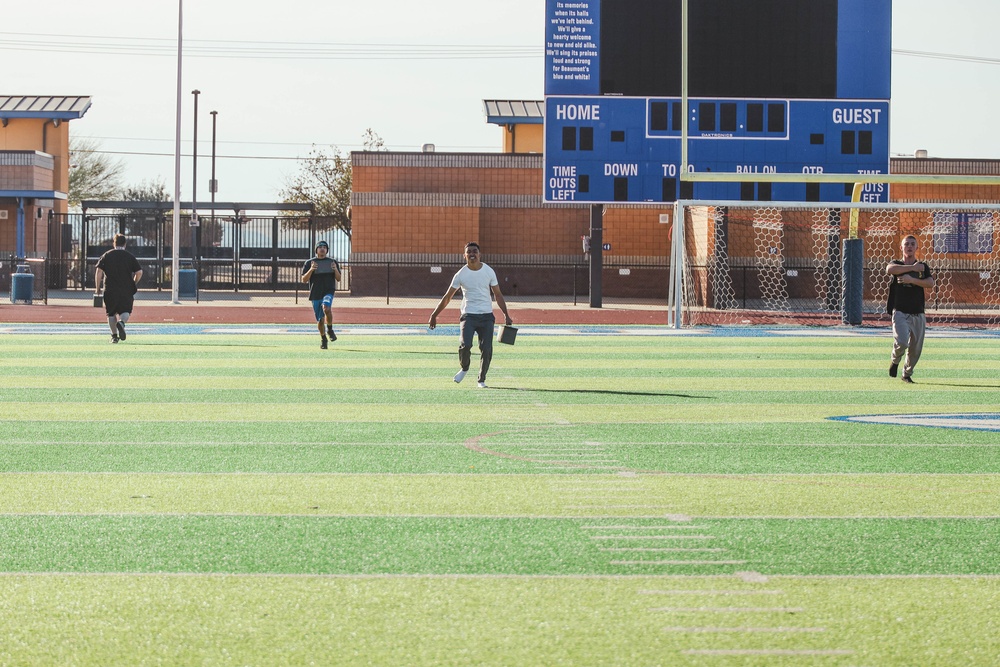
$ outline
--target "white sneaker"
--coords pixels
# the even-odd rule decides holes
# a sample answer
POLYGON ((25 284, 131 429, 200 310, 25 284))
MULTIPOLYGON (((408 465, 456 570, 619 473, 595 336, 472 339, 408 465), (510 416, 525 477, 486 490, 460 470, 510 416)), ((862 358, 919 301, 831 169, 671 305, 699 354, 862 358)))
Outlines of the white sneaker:
POLYGON ((465 376, 466 376, 467 372, 466 370, 460 370, 454 377, 454 382, 459 383, 461 383, 465 376))
POLYGON ((487 386, 485 382, 481 381, 479 382, 477 382, 477 387, 480 388, 487 388, 487 386))

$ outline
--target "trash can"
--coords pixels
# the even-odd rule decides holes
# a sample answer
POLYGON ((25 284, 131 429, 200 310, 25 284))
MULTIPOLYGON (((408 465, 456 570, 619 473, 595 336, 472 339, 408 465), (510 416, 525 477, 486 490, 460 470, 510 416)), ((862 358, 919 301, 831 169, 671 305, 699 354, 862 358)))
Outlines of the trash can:
POLYGON ((178 295, 182 298, 197 298, 197 290, 198 274, 196 269, 178 269, 178 295))
POLYGON ((31 304, 33 299, 33 289, 34 275, 31 273, 27 264, 18 265, 15 273, 11 275, 11 288, 10 295, 11 303, 23 302, 27 304, 31 304))

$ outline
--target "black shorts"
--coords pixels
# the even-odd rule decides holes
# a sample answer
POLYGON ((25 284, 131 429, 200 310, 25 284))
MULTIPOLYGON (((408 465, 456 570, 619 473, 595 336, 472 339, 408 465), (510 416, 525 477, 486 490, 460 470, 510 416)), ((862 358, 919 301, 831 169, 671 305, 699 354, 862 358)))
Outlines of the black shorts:
POLYGON ((126 313, 131 313, 134 305, 134 295, 109 292, 105 292, 104 297, 104 301, 106 312, 109 317, 126 313))

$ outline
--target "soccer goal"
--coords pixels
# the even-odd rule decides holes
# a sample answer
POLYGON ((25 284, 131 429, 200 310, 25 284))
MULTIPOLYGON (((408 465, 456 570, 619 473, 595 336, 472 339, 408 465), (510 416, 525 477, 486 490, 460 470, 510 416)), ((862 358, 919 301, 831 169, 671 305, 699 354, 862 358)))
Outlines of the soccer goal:
POLYGON ((889 326, 891 321, 885 310, 890 281, 884 267, 900 254, 900 241, 909 234, 918 238, 918 258, 928 264, 936 280, 936 287, 927 294, 927 322, 952 327, 1000 327, 1000 202, 867 204, 863 203, 815 203, 686 201, 677 203, 672 240, 670 320, 673 325, 744 325, 767 324, 829 325, 850 324, 889 326), (849 321, 848 310, 853 294, 862 321, 849 321), (848 245, 859 251, 859 263, 844 251, 848 245))

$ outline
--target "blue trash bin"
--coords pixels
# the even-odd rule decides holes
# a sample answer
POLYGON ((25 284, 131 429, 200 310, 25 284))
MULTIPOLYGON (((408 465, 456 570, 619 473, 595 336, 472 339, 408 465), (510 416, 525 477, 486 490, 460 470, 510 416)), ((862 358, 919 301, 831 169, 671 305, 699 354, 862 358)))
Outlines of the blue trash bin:
POLYGON ((198 274, 196 269, 178 269, 178 295, 182 298, 197 298, 197 288, 198 274))
POLYGON ((30 273, 29 266, 25 265, 18 265, 15 273, 11 275, 11 290, 10 295, 11 303, 15 303, 22 302, 27 304, 31 304, 33 299, 33 289, 34 275, 30 273))

